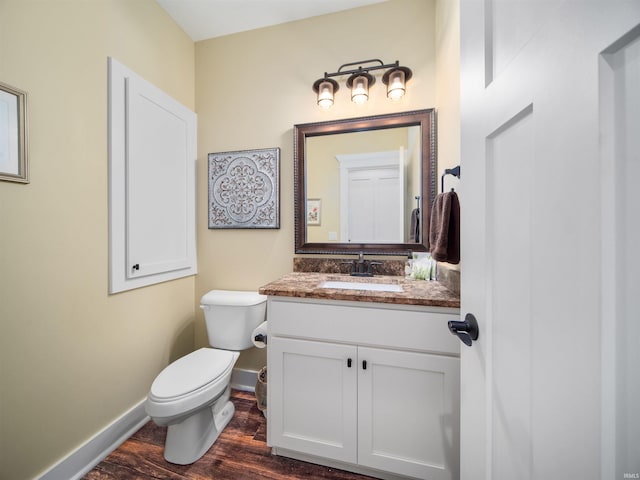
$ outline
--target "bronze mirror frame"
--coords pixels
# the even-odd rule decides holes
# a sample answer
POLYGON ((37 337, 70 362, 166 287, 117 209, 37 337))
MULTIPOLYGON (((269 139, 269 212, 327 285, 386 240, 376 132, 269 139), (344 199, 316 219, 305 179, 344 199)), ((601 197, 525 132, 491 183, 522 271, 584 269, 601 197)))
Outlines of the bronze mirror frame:
POLYGON ((436 145, 436 121, 434 108, 414 111, 294 125, 294 210, 295 254, 351 254, 362 252, 366 254, 389 255, 405 255, 410 251, 428 251, 429 224, 431 209, 436 193, 437 164, 436 145), (310 137, 400 127, 419 126, 421 127, 421 183, 422 189, 419 206, 422 213, 421 220, 421 243, 338 243, 334 242, 314 243, 307 242, 306 208, 306 139, 310 137))

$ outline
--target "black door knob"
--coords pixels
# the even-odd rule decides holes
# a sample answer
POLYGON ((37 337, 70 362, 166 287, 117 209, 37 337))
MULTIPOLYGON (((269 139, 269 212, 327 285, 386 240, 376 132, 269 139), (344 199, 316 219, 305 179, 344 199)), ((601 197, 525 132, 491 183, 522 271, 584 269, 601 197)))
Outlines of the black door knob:
POLYGON ((478 324, 473 314, 469 313, 465 317, 464 321, 448 321, 448 327, 451 333, 458 336, 462 342, 471 347, 473 341, 477 340, 479 332, 478 324))

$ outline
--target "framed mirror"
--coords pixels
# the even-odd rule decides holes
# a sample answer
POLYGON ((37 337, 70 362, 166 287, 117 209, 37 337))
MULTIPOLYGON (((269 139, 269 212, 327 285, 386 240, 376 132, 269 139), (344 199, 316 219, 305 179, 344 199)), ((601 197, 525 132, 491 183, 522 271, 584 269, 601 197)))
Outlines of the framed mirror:
POLYGON ((435 144, 436 138, 435 112, 432 108, 416 111, 332 121, 294 125, 294 152, 295 252, 305 254, 339 254, 363 252, 369 254, 406 255, 408 251, 428 251, 428 230, 430 213, 436 190, 437 165, 435 144))

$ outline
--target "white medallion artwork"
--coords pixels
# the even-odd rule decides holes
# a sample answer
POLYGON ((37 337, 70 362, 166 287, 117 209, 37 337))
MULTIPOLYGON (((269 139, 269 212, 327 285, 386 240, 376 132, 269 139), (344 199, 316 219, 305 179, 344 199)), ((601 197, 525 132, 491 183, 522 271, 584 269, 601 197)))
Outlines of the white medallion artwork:
POLYGON ((279 148, 217 153, 209 153, 208 158, 208 182, 209 218, 208 225, 209 229, 240 228, 258 229, 263 228, 279 229, 279 148))

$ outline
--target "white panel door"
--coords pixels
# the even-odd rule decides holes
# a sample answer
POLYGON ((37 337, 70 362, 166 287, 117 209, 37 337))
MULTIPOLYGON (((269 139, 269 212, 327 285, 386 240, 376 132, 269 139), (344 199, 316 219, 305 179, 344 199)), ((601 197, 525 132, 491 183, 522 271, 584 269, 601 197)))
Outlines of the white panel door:
POLYGON ((640 256, 636 253, 640 242, 640 191, 637 187, 637 180, 640 176, 640 73, 640 25, 605 51, 600 62, 600 88, 602 155, 603 198, 602 251, 601 267, 603 291, 602 307, 603 329, 603 439, 602 478, 640 478, 640 383, 638 369, 640 362, 640 294, 640 256))
POLYGON ((347 241, 354 243, 371 243, 402 242, 403 229, 402 196, 400 173, 398 167, 373 169, 351 170, 348 177, 347 222, 347 241))
POLYGON ((631 185, 638 177, 639 85, 637 40, 640 35, 640 2, 620 0, 461 0, 461 161, 465 174, 461 180, 462 246, 462 316, 474 312, 480 326, 479 339, 469 348, 461 348, 461 478, 471 480, 590 478, 637 478, 640 473, 638 414, 640 375, 617 367, 638 363, 638 262, 637 258, 639 199, 631 185), (627 239, 634 239, 633 252, 627 239))
POLYGON ((406 150, 401 147, 397 150, 355 154, 336 155, 340 166, 340 196, 343 200, 340 204, 340 236, 342 242, 360 243, 403 242, 405 218, 404 212, 406 150))
POLYGON ((182 111, 174 112, 166 103, 166 95, 137 78, 127 78, 127 149, 126 162, 127 190, 126 201, 127 275, 132 278, 187 268, 190 266, 190 245, 189 212, 192 189, 189 184, 193 179, 190 163, 187 159, 187 148, 190 132, 189 119, 182 116, 182 111))
POLYGON ((459 453, 459 358, 421 353, 358 347, 358 442, 358 463, 361 465, 405 475, 416 478, 435 480, 452 480, 458 478, 459 453))
POLYGON ((195 218, 196 115, 156 87, 113 59, 109 59, 109 195, 110 277, 109 292, 113 293, 186 276, 197 273, 196 257, 195 218))
POLYGON ((287 448, 309 454, 351 463, 357 463, 357 350, 355 346, 282 338, 270 336, 269 377, 270 441, 273 446, 287 448))

